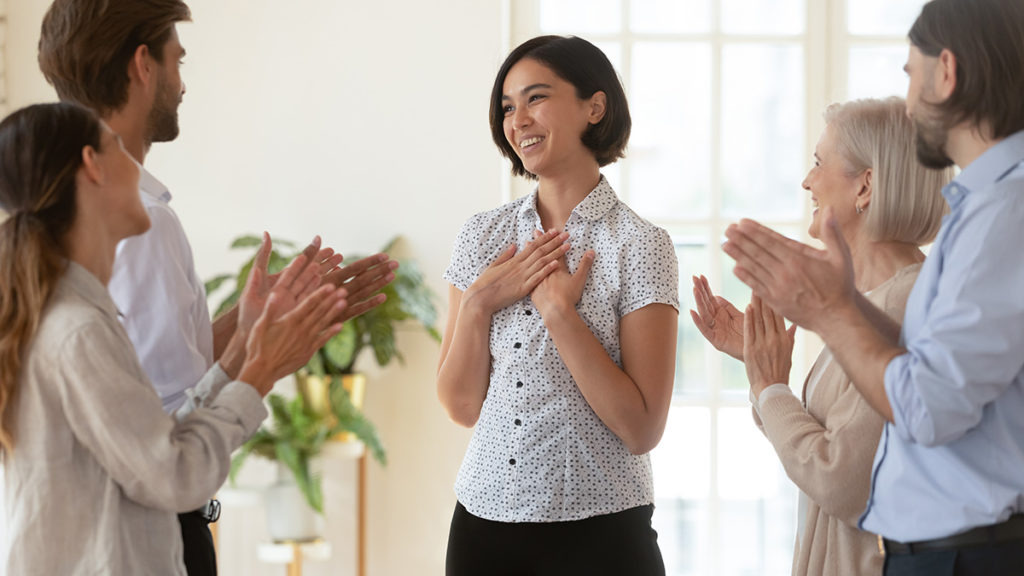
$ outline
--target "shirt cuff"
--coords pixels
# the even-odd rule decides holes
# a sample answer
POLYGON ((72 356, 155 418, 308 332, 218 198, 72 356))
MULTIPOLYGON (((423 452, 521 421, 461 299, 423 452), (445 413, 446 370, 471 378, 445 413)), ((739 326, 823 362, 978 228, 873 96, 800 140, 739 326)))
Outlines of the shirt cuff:
POLYGON ((262 398, 256 390, 250 385, 240 381, 230 381, 223 388, 218 395, 214 405, 220 405, 228 407, 237 414, 245 430, 247 437, 252 435, 267 416, 268 412, 262 398))
POLYGON ((792 391, 787 384, 777 383, 769 386, 764 389, 759 396, 755 405, 757 408, 759 415, 762 407, 772 398, 782 395, 793 395, 792 391))
POLYGON ((910 385, 908 378, 910 354, 903 354, 893 358, 885 368, 883 385, 893 416, 893 426, 898 436, 905 441, 913 441, 908 425, 905 407, 909 398, 910 385))
POLYGON ((188 389, 184 392, 185 400, 173 413, 177 420, 181 421, 191 413, 197 409, 209 406, 223 389, 231 380, 218 363, 214 364, 194 387, 188 389))

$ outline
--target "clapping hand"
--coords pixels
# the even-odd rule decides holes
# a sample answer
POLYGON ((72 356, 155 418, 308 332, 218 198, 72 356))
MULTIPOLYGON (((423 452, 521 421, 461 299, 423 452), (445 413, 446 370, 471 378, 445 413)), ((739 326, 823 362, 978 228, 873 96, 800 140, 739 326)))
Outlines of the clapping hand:
POLYGON ((737 262, 734 271, 738 278, 753 289, 754 293, 794 323, 817 332, 834 319, 837 312, 844 307, 856 306, 853 266, 849 248, 841 234, 831 208, 824 208, 820 236, 825 245, 825 250, 819 250, 788 238, 752 220, 743 220, 738 224, 730 225, 726 232, 727 241, 722 249, 737 262))
POLYGON ((706 278, 702 275, 699 277, 693 276, 693 293, 697 310, 690 310, 691 317, 694 323, 703 336, 717 349, 741 361, 744 359, 743 353, 744 339, 743 334, 744 314, 726 299, 713 293, 706 278))
POLYGON ((349 303, 337 320, 343 322, 360 315, 382 304, 386 299, 386 295, 378 292, 395 278, 394 272, 399 266, 398 262, 391 260, 387 254, 379 253, 362 259, 343 267, 335 265, 323 275, 323 281, 346 289, 348 293, 347 299, 349 303))
POLYGON ((314 352, 340 331, 342 324, 335 320, 346 308, 346 290, 329 284, 319 285, 319 263, 313 262, 304 254, 300 254, 280 274, 266 297, 264 306, 249 332, 246 342, 246 356, 239 379, 252 385, 264 396, 277 380, 293 372, 305 364, 314 352))
POLYGON ((784 317, 766 304, 755 294, 743 318, 743 354, 747 376, 754 396, 758 397, 765 388, 775 383, 787 383, 792 363, 792 355, 796 325, 791 326, 787 331, 784 317))

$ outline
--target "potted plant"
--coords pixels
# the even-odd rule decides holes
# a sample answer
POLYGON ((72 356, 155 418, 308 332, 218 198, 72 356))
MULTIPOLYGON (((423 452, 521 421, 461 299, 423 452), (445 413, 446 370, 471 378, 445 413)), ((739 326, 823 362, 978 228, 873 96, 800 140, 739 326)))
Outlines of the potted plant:
MULTIPOLYGON (((381 464, 386 464, 386 455, 373 425, 361 413, 366 378, 354 371, 355 364, 365 350, 372 350, 378 364, 382 366, 403 359, 395 344, 396 328, 410 320, 418 322, 434 340, 440 341, 440 335, 434 327, 437 315, 433 294, 414 262, 402 261, 395 273, 395 280, 382 289, 388 298, 384 303, 344 323, 342 330, 315 353, 307 365, 296 374, 297 394, 291 401, 275 393, 268 397, 272 414, 272 426, 262 426, 233 458, 230 477, 233 481, 242 464, 252 453, 279 463, 278 483, 268 491, 270 495, 280 492, 274 503, 268 502, 268 515, 273 507, 296 508, 292 504, 299 492, 311 510, 322 515, 323 501, 320 476, 311 469, 311 462, 331 440, 349 441, 358 438, 381 464)), ((207 293, 211 294, 228 282, 234 281, 233 290, 221 301, 214 314, 219 315, 237 302, 253 264, 254 256, 244 263, 238 273, 217 276, 206 283, 207 293)), ((275 239, 268 266, 269 273, 279 272, 298 252, 295 243, 275 239)), ((316 518, 292 522, 276 519, 270 526, 295 524, 297 532, 315 532, 316 518)), ((261 244, 258 236, 243 236, 232 242, 232 249, 256 249, 261 244)), ((389 253, 398 241, 395 237, 382 251, 389 253)), ((304 539, 293 535, 279 539, 304 539)))

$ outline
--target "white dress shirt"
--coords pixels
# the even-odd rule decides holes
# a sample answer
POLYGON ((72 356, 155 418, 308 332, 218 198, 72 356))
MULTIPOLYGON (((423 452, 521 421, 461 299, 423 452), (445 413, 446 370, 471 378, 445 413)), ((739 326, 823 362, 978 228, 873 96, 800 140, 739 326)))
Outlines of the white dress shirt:
POLYGON ((204 286, 195 271, 192 250, 178 217, 170 206, 171 195, 167 188, 143 168, 140 175, 140 194, 152 224, 150 230, 142 235, 129 238, 119 244, 109 291, 121 315, 121 320, 135 348, 142 366, 160 397, 165 411, 173 413, 187 401, 186 391, 195 386, 213 363, 213 332, 204 286))
MULTIPOLYGON (((473 516, 504 522, 545 522, 579 520, 653 503, 653 486, 649 456, 632 454, 591 408, 562 360, 539 313, 528 296, 493 314, 490 331, 490 378, 486 398, 454 487, 458 499, 473 516)), ((678 262, 669 234, 641 218, 621 202, 603 177, 598 185, 573 211, 566 225, 571 249, 567 256, 568 269, 573 273, 587 249, 597 252, 577 310, 612 360, 621 367, 619 331, 621 317, 653 303, 665 303, 678 309, 678 262)), ((445 279, 464 292, 511 242, 522 248, 541 227, 535 193, 469 219, 459 234, 445 279)))

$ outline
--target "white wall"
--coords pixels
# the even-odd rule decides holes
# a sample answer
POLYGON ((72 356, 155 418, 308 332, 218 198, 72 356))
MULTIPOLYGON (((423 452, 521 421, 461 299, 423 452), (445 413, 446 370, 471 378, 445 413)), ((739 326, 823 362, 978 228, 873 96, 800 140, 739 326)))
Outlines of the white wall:
MULTIPOLYGON (((490 84, 503 55, 506 24, 499 0, 399 0, 368 2, 333 0, 192 0, 195 22, 178 27, 188 54, 182 73, 188 89, 180 110, 183 135, 174 143, 155 145, 146 165, 172 189, 175 206, 191 239, 200 275, 206 277, 235 268, 239 259, 226 251, 229 240, 240 233, 264 230, 302 242, 317 233, 342 251, 371 252, 399 232, 408 240, 401 252, 418 260, 441 297, 447 292, 441 277, 458 226, 470 213, 498 205, 505 171, 489 138, 486 110, 490 84)), ((370 575, 442 574, 448 523, 454 502, 451 486, 469 434, 448 422, 433 393, 437 346, 417 332, 399 338, 408 364, 382 371, 371 370, 366 411, 379 427, 391 459, 386 470, 372 464, 369 476, 368 566, 370 575)), ((55 98, 36 68, 38 29, 48 0, 9 0, 7 75, 11 108, 55 98)), ((278 574, 283 568, 254 564, 252 551, 263 536, 259 511, 226 509, 222 529, 222 574, 278 574)), ((351 523, 352 501, 332 496, 355 478, 351 469, 339 473, 327 495, 332 534, 347 540, 352 530, 335 525, 351 523)), ((352 574, 348 543, 335 539, 335 558, 329 566, 308 565, 306 574, 352 574)))

